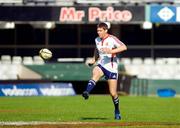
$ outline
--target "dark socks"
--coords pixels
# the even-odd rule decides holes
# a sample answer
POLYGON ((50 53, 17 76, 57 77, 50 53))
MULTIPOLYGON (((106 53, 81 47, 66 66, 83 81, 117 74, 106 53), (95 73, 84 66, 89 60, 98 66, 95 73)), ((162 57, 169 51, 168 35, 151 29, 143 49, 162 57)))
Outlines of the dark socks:
POLYGON ((119 111, 119 98, 118 97, 114 99, 113 100, 114 106, 116 111, 119 111))
POLYGON ((94 87, 95 87, 96 83, 94 80, 89 80, 88 84, 87 85, 87 86, 86 90, 89 94, 94 87))

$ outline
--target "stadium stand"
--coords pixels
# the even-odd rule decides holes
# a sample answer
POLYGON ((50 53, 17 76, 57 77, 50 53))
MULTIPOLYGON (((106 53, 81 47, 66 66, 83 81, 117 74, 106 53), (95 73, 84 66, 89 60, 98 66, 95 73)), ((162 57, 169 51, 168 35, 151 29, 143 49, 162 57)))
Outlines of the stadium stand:
MULTIPOLYGON (((14 67, 17 65, 24 65, 34 71, 38 73, 44 77, 44 79, 48 79, 69 80, 88 80, 90 76, 90 68, 89 68, 85 65, 84 58, 58 58, 56 63, 45 63, 43 59, 41 59, 38 55, 33 57, 29 56, 25 56, 23 57, 19 56, 1 55, 1 59, 0 62, 2 70, 0 72, 1 76, 0 79, 15 79, 18 77, 15 75, 18 71, 14 67), (8 72, 9 69, 12 69, 12 76, 10 76, 11 72, 8 74, 4 72, 8 72), (3 75, 1 74, 7 74, 6 77, 3 75)), ((127 74, 143 79, 180 79, 180 58, 155 58, 157 59, 149 58, 142 58, 136 57, 134 58, 121 58, 120 62, 121 63, 119 64, 124 66, 127 74)))
POLYGON ((12 59, 12 64, 22 64, 22 57, 20 56, 13 56, 12 59))
POLYGON ((41 65, 45 63, 43 59, 39 56, 37 55, 32 57, 30 56, 23 56, 25 57, 17 56, 3 55, 1 55, 1 57, 0 64, 4 64, 4 65, 8 64, 12 64, 16 65, 17 64, 32 65, 32 64, 37 65, 35 64, 40 65, 41 65))
POLYGON ((139 57, 136 57, 132 58, 132 64, 135 65, 139 65, 143 63, 143 59, 139 57))
POLYGON ((160 64, 164 65, 165 63, 165 59, 163 58, 156 58, 155 61, 156 66, 157 65, 162 65, 160 64))
POLYGON ((126 3, 131 4, 146 4, 157 3, 161 4, 161 3, 165 4, 163 3, 168 3, 172 4, 177 0, 119 0, 122 2, 128 4, 126 3))
POLYGON ((58 57, 57 62, 73 62, 71 63, 76 62, 84 62, 84 58, 59 58, 58 57))
POLYGON ((41 5, 55 5, 56 4, 56 0, 24 0, 24 4, 28 4, 41 5))
POLYGON ((121 1, 117 0, 77 0, 75 1, 79 4, 117 4, 121 1))
POLYGON ((37 55, 38 56, 33 56, 33 64, 37 65, 41 65, 45 63, 43 59, 39 56, 37 55))
POLYGON ((72 6, 76 4, 89 4, 93 5, 93 4, 97 5, 98 4, 103 4, 107 5, 108 4, 112 4, 116 5, 119 4, 124 5, 131 4, 129 5, 136 4, 150 4, 154 3, 159 4, 179 4, 180 2, 180 0, 0 0, 0 4, 11 4, 15 5, 17 4, 32 5, 37 5, 41 4, 48 5, 59 5, 68 6, 72 6))
POLYGON ((58 80, 67 81, 71 80, 72 81, 76 81, 80 80, 81 81, 85 80, 89 80, 91 72, 89 68, 83 63, 50 63, 52 64, 38 65, 26 65, 26 67, 30 68, 32 70, 42 75, 44 79, 58 80))
POLYGON ((13 4, 18 4, 18 3, 22 4, 23 2, 23 0, 0 0, 0 3, 3 3, 10 4, 8 3, 13 4))
POLYGON ((121 62, 125 65, 130 65, 131 63, 131 59, 129 58, 121 58, 121 62))
POLYGON ((32 65, 33 63, 33 58, 30 56, 24 56, 23 59, 23 64, 26 65, 32 65))
POLYGON ((150 58, 144 58, 144 64, 147 65, 153 65, 154 63, 154 59, 150 58))
POLYGON ((178 64, 178 58, 166 58, 165 60, 168 65, 174 64, 174 65, 178 64))
POLYGON ((2 55, 1 58, 1 63, 4 64, 11 64, 11 56, 9 55, 2 55))
POLYGON ((9 65, 5 64, 0 64, 1 69, 0 74, 0 79, 3 80, 16 80, 17 78, 18 70, 19 70, 16 65, 8 64, 9 65))
POLYGON ((145 58, 141 60, 140 58, 122 58, 121 61, 122 59, 121 63, 123 63, 128 74, 136 75, 138 78, 151 79, 180 79, 180 73, 179 58, 158 58, 154 59, 150 58, 145 58))
POLYGON ((73 6, 75 4, 75 0, 56 0, 56 5, 69 6, 73 6))

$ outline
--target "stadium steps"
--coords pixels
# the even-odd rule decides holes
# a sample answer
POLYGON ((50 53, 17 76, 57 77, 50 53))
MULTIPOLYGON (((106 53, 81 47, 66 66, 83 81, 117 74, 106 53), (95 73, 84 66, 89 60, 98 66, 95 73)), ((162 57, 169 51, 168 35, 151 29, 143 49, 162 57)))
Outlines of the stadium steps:
POLYGON ((84 63, 48 63, 50 64, 38 65, 27 65, 25 66, 32 70, 42 75, 43 79, 56 80, 67 81, 71 80, 72 81, 78 81, 89 80, 89 79, 91 76, 91 69, 87 67, 84 63))

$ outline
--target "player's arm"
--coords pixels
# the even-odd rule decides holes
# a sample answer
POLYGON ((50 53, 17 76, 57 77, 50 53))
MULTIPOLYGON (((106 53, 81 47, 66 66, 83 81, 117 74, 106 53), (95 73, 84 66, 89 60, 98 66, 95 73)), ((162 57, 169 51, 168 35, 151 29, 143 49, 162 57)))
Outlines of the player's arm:
POLYGON ((94 56, 90 59, 87 60, 86 64, 89 66, 91 66, 95 64, 99 57, 99 53, 96 47, 94 51, 94 56))
POLYGON ((113 54, 119 53, 127 50, 127 46, 121 41, 117 38, 118 37, 113 36, 114 42, 114 46, 115 44, 116 48, 111 50, 110 53, 113 54))
POLYGON ((110 53, 113 54, 119 53, 124 51, 127 50, 127 47, 124 43, 114 49, 110 50, 110 53))
POLYGON ((99 58, 99 53, 96 47, 94 51, 94 55, 95 63, 99 58))

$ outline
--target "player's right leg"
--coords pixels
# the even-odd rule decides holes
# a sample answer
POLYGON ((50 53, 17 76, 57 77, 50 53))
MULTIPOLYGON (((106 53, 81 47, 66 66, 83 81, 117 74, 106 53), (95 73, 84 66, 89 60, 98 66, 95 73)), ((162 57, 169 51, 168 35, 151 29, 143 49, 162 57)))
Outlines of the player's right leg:
POLYGON ((94 87, 95 87, 96 83, 103 75, 103 73, 101 69, 97 66, 96 65, 93 69, 92 73, 92 77, 89 81, 87 85, 86 89, 83 93, 82 96, 85 98, 83 99, 88 99, 89 98, 89 94, 94 87))

